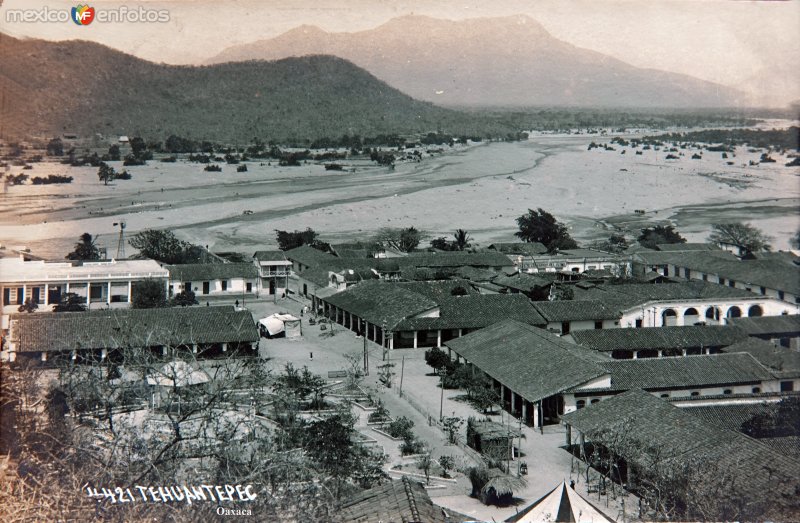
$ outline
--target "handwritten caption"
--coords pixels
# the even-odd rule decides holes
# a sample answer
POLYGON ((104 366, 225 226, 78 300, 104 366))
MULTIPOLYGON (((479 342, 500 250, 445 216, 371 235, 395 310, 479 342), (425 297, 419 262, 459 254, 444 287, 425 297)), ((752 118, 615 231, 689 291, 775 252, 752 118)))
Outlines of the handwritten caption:
POLYGON ((126 488, 117 487, 111 488, 103 487, 99 488, 88 485, 84 487, 88 496, 99 501, 106 501, 114 504, 123 503, 151 502, 155 503, 186 502, 189 506, 194 502, 220 502, 224 501, 241 502, 254 501, 257 497, 252 485, 205 485, 143 486, 138 485, 126 488))

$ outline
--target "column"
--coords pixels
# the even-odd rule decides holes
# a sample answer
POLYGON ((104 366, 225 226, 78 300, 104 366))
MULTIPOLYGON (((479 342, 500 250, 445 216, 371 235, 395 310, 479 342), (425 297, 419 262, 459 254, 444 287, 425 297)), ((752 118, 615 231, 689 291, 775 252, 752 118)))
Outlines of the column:
POLYGON ((198 350, 198 343, 197 345, 196 343, 192 345, 192 352, 193 354, 197 354, 198 350))
POLYGON ((47 353, 44 351, 42 351, 41 356, 41 360, 42 362, 46 362, 47 360, 47 353))
POLYGON ((528 421, 528 401, 524 399, 522 401, 522 417, 523 420, 527 425, 528 421))
POLYGON ((90 304, 91 286, 91 282, 87 282, 87 289, 86 304, 88 305, 90 304))
POLYGON ((511 394, 511 409, 510 411, 514 416, 516 412, 516 398, 517 394, 516 393, 512 391, 511 394))
POLYGON ((27 292, 27 285, 25 284, 23 284, 23 294, 21 302, 24 304, 27 298, 28 293, 27 292))
POLYGON ((389 332, 389 349, 393 350, 394 346, 393 348, 394 333, 389 332))
POLYGON ((632 351, 632 359, 638 359, 638 351, 632 351))
POLYGON ((413 331, 413 348, 416 349, 418 348, 418 331, 413 331))
POLYGON ((441 329, 438 329, 437 332, 437 347, 441 347, 441 337, 442 339, 441 333, 441 329))
POLYGON ((66 289, 65 294, 70 292, 70 284, 68 281, 66 284, 66 289))
POLYGON ((222 350, 223 352, 227 352, 228 346, 227 342, 223 342, 225 343, 222 343, 222 350))
POLYGON ((112 285, 112 283, 110 280, 107 285, 107 294, 106 301, 109 306, 111 302, 112 285))
POLYGON ((566 444, 569 450, 572 444, 571 431, 571 425, 567 424, 566 427, 566 433, 565 431, 566 437, 566 444))
POLYGON ((687 356, 687 349, 682 349, 682 356, 687 356))
POLYGON ((105 360, 107 358, 108 354, 108 350, 106 348, 102 348, 104 349, 101 349, 101 360, 105 360))
POLYGON ((537 403, 533 405, 534 409, 533 416, 533 427, 536 427, 535 428, 540 426, 540 418, 539 420, 541 402, 537 402, 537 403))
POLYGON ((130 303, 132 302, 132 281, 130 280, 129 279, 128 283, 127 302, 130 303))
POLYGON ((43 302, 45 306, 49 305, 49 284, 45 283, 44 294, 44 298, 43 302))
POLYGON ((657 357, 660 358, 663 356, 663 350, 658 350, 657 353, 657 357))

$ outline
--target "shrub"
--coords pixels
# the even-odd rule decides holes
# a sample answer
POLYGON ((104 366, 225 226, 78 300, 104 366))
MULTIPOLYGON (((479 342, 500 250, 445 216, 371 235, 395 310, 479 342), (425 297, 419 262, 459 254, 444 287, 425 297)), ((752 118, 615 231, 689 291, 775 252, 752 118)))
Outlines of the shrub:
POLYGON ((421 454, 424 450, 424 446, 422 442, 414 436, 412 434, 410 437, 404 440, 400 446, 401 454, 404 456, 408 455, 421 454))
POLYGON ((406 439, 413 438, 413 434, 411 431, 415 423, 406 417, 401 416, 389 424, 386 432, 394 438, 399 438, 406 439))
POLYGON ((239 172, 247 172, 248 170, 247 165, 245 164, 240 164, 239 166, 238 164, 236 171, 239 172))
POLYGON ((220 172, 223 170, 222 169, 219 165, 215 164, 209 164, 211 165, 207 165, 204 169, 204 171, 211 172, 220 172))

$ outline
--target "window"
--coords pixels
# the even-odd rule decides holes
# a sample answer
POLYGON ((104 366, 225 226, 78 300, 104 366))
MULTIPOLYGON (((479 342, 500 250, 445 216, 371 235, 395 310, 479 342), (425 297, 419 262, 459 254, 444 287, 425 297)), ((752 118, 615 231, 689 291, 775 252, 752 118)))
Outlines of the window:
POLYGON ((586 404, 585 400, 578 400, 576 403, 576 407, 577 409, 581 409, 585 407, 586 405, 586 404))
POLYGON ((597 331, 598 330, 603 328, 603 322, 601 321, 595 321, 594 323, 594 327, 597 331))
POLYGON ((599 400, 601 399, 596 398, 592 398, 594 399, 591 399, 590 404, 595 404, 601 401, 599 400))
POLYGON ((227 291, 228 287, 228 281, 226 280, 222 280, 221 283, 222 287, 222 291, 227 291))
POLYGON ((753 387, 752 389, 752 393, 755 394, 757 394, 761 392, 761 388, 759 387, 753 387))
POLYGON ((766 295, 766 288, 763 286, 760 287, 760 292, 762 295, 766 295))
POLYGON ((790 392, 794 391, 794 385, 793 381, 784 381, 780 382, 780 391, 783 392, 790 392))
POLYGON ((734 392, 730 389, 724 389, 723 394, 726 395, 730 395, 734 392))
POLYGON ((785 295, 784 291, 778 291, 778 298, 783 301, 785 297, 785 295))
POLYGON ((637 318, 635 322, 635 327, 637 328, 641 328, 643 325, 643 321, 641 318, 637 318))
POLYGON ((700 392, 698 391, 692 391, 690 394, 690 396, 695 397, 700 396, 700 392))
POLYGON ((735 286, 735 281, 733 280, 729 280, 728 282, 728 286, 732 288, 736 287, 735 286))
POLYGON ((247 293, 251 293, 252 291, 252 283, 250 282, 249 281, 246 285, 246 291, 247 293))
POLYGON ((566 321, 564 323, 563 321, 561 326, 562 334, 565 334, 563 335, 569 334, 570 330, 570 322, 566 321))
POLYGON ((702 276, 702 281, 708 281, 708 277, 707 274, 703 273, 702 276))
POLYGON ((663 399, 669 398, 670 397, 669 393, 664 393, 659 396, 663 399))

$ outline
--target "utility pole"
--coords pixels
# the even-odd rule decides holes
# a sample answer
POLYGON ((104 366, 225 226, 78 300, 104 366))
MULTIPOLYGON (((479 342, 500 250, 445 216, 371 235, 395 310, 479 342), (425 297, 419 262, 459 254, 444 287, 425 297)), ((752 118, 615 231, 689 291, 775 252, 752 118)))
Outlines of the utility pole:
POLYGON ((440 379, 440 385, 441 389, 440 398, 440 413, 439 418, 440 422, 442 421, 443 417, 443 403, 444 385, 443 380, 444 376, 444 372, 443 369, 439 369, 440 379))
POLYGON ((367 376, 369 375, 369 365, 368 354, 367 341, 367 337, 365 334, 363 341, 363 359, 364 375, 367 376))
POLYGON ((399 388, 399 394, 401 398, 402 396, 403 379, 404 373, 404 362, 405 356, 402 356, 401 363, 401 372, 399 388))

